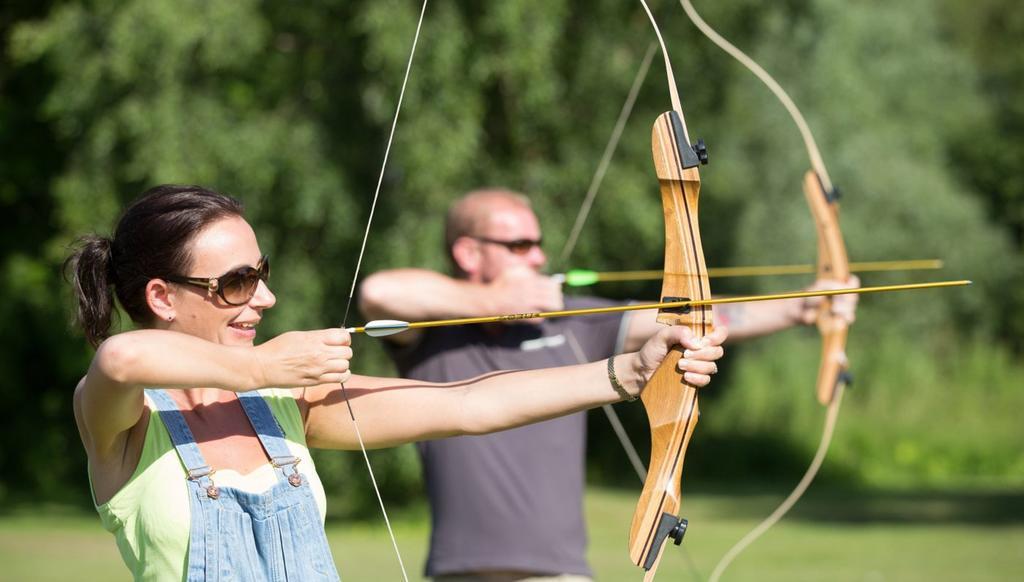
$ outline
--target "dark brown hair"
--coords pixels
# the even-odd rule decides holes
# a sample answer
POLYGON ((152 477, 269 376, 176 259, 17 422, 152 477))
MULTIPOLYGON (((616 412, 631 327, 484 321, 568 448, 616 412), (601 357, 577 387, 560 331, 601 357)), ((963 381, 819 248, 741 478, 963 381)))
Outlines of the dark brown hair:
POLYGON ((243 215, 243 205, 235 199, 199 186, 163 185, 148 189, 126 209, 117 224, 113 238, 92 234, 78 239, 64 265, 65 276, 73 286, 77 301, 76 322, 82 329, 91 345, 96 346, 110 335, 112 320, 116 315, 114 297, 136 324, 145 325, 152 323, 153 314, 146 301, 145 289, 150 279, 188 272, 191 266, 190 241, 205 227, 223 218, 243 215))

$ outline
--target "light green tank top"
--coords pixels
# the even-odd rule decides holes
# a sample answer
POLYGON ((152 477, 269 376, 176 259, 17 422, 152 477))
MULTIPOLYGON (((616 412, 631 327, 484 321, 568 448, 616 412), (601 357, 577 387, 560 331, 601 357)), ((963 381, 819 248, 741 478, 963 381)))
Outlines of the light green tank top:
MULTIPOLYGON (((180 581, 185 579, 190 529, 190 510, 185 470, 175 450, 169 434, 155 406, 150 402, 150 418, 138 466, 128 482, 106 503, 96 506, 104 527, 114 535, 122 558, 136 580, 157 581, 180 581)), ((322 523, 326 512, 325 495, 306 444, 301 414, 291 392, 283 389, 259 390, 284 432, 287 444, 292 454, 303 460, 296 466, 307 479, 319 509, 322 523)), ((231 487, 257 493, 267 490, 277 482, 277 477, 269 461, 265 466, 244 476, 234 471, 216 468, 215 482, 220 487, 231 487)))

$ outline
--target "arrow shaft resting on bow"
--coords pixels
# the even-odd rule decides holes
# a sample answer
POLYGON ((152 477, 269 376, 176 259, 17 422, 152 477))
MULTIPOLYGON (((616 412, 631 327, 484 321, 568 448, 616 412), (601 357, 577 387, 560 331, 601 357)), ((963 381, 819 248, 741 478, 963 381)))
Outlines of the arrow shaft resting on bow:
POLYGON ((807 291, 773 294, 716 298, 712 299, 667 301, 594 308, 508 314, 489 316, 436 320, 417 322, 407 322, 395 320, 378 320, 369 322, 362 326, 345 328, 350 333, 362 333, 375 337, 379 337, 389 335, 410 329, 507 322, 522 320, 588 315, 658 309, 686 314, 692 312, 694 307, 706 307, 715 305, 814 297, 824 297, 851 294, 867 294, 964 286, 972 284, 968 279, 936 282, 841 289, 807 291))
MULTIPOLYGON (((655 280, 661 279, 663 270, 596 271, 581 269, 574 269, 553 276, 569 286, 586 286, 601 282, 609 282, 655 280)), ((745 266, 733 267, 709 267, 706 272, 710 278, 719 278, 808 274, 816 273, 816 265, 806 264, 745 266)), ((943 261, 938 259, 922 259, 918 260, 883 261, 855 262, 849 265, 851 272, 873 272, 941 269, 944 265, 943 261)))

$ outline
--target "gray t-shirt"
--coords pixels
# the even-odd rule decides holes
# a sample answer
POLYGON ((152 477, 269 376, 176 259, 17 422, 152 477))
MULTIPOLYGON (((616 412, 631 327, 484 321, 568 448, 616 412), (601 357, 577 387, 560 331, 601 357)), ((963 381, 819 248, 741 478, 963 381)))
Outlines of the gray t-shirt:
MULTIPOLYGON (((504 570, 591 575, 585 557, 587 539, 582 510, 586 419, 584 412, 484 436, 463 436, 419 443, 432 515, 432 535, 426 570, 427 576, 489 570, 504 570)), ((591 316, 548 319, 538 325, 512 324, 496 328, 477 325, 429 329, 416 345, 406 348, 392 346, 391 353, 403 377, 438 382, 459 381, 499 370, 536 369, 580 363, 572 346, 574 340, 588 362, 606 358, 620 348, 625 319, 620 313, 591 316)), ((615 303, 591 298, 566 298, 566 309, 605 306, 615 303)))

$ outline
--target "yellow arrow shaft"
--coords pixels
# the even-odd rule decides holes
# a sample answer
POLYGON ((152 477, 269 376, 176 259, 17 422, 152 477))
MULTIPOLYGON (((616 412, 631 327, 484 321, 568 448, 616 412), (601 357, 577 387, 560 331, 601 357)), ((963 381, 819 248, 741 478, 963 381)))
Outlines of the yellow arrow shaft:
MULTIPOLYGON (((853 294, 863 294, 951 287, 970 285, 970 280, 956 280, 926 283, 894 285, 845 289, 806 291, 764 295, 720 298, 704 300, 680 301, 593 308, 526 313, 426 321, 409 323, 407 329, 415 329, 448 326, 505 322, 528 319, 549 318, 623 312, 651 309, 663 309, 762 301, 853 294)), ((354 327, 351 331, 355 333, 365 333, 366 327, 354 327)))

